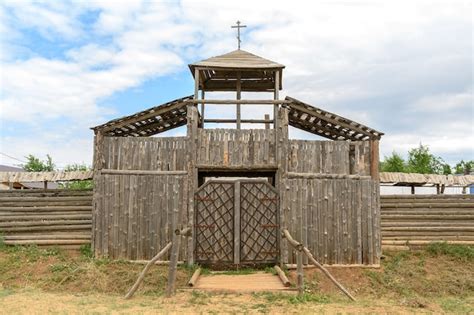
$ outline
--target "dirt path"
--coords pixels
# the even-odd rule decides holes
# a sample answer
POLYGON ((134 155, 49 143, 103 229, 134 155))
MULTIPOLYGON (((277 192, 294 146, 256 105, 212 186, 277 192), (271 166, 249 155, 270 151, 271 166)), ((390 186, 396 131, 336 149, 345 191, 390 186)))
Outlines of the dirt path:
POLYGON ((327 303, 312 302, 300 303, 293 301, 287 296, 280 294, 265 293, 257 294, 212 294, 194 291, 180 292, 170 300, 160 296, 139 296, 131 300, 125 300, 120 296, 115 295, 46 293, 36 290, 23 290, 16 292, 4 292, 0 300, 0 314, 136 314, 230 314, 254 314, 259 313, 282 314, 297 314, 374 313, 378 314, 437 313, 441 310, 430 308, 425 309, 402 307, 386 301, 360 301, 354 304, 349 302, 327 303))

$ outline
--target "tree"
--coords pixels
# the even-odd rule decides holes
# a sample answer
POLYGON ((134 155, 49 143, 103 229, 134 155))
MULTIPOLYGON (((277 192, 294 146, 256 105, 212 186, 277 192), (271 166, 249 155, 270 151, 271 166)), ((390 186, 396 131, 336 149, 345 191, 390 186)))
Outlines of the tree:
POLYGON ((381 162, 380 167, 381 171, 384 172, 406 172, 406 164, 403 158, 398 154, 394 151, 391 156, 383 158, 385 160, 381 162))
POLYGON ((445 165, 448 165, 439 157, 437 157, 430 153, 428 146, 424 146, 420 143, 418 148, 411 149, 408 153, 407 171, 412 173, 431 174, 443 174, 445 170, 445 165))
MULTIPOLYGON (((60 186, 62 188, 74 190, 86 190, 91 189, 93 188, 93 184, 92 180, 74 180, 76 181, 72 181, 61 183, 60 186)), ((91 168, 84 164, 70 164, 72 165, 67 165, 64 169, 64 171, 68 172, 75 171, 87 171, 91 170, 91 168)))
POLYGON ((55 169, 55 165, 52 160, 51 156, 48 154, 46 155, 47 159, 45 160, 41 160, 33 155, 29 154, 26 158, 28 163, 21 165, 21 166, 25 171, 30 172, 54 171, 55 169))
POLYGON ((473 170, 474 172, 474 160, 468 161, 461 160, 460 162, 456 164, 454 170, 456 175, 457 174, 467 175, 470 174, 473 170))

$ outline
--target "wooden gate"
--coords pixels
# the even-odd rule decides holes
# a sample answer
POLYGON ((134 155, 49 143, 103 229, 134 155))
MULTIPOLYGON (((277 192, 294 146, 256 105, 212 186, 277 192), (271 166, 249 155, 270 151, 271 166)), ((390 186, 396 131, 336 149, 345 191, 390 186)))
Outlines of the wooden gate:
POLYGON ((266 180, 210 180, 200 187, 195 194, 196 211, 195 226, 195 254, 196 262, 207 264, 244 264, 277 263, 279 256, 279 248, 278 195, 275 189, 266 180))

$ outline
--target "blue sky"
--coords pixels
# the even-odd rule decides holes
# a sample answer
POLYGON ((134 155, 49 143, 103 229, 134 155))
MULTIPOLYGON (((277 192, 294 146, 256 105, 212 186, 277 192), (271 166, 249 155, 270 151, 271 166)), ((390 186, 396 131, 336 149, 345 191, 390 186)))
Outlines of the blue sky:
MULTIPOLYGON (((282 97, 288 95, 368 125, 385 133, 381 145, 382 157, 396 151, 403 154, 420 143, 428 145, 432 152, 451 163, 464 159, 474 159, 473 48, 472 5, 470 1, 337 1, 290 2, 286 1, 259 2, 242 0, 238 2, 210 1, 3 1, 0 5, 0 76, 0 164, 13 165, 21 163, 5 155, 22 160, 29 153, 42 157, 49 153, 60 167, 72 163, 92 163, 92 133, 89 128, 115 118, 190 94, 193 90, 192 77, 186 64, 234 50, 236 46, 235 33, 230 27, 238 18, 250 27, 243 32, 243 49, 285 65, 282 97)), ((263 117, 264 108, 246 109, 243 115, 263 117)), ((297 138, 313 138, 304 132, 292 130, 291 135, 297 138)), ((207 114, 233 116, 214 107, 207 114)), ((183 134, 181 129, 171 134, 183 134)))

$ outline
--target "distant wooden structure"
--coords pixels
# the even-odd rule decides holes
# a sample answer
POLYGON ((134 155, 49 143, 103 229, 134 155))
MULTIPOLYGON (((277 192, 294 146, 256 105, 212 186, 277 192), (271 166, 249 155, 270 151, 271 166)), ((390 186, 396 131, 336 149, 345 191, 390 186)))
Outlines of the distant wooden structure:
MULTIPOLYGON (((309 249, 321 264, 379 264, 381 251, 379 185, 379 140, 383 134, 371 128, 290 97, 280 99, 284 66, 242 50, 232 52, 189 65, 196 84, 194 94, 94 127, 94 188, 92 245, 96 256, 129 259, 150 259, 173 239, 173 231, 186 227, 192 227, 191 236, 186 236, 178 258, 191 263, 221 265, 245 265, 294 263, 298 254, 282 240, 281 230, 286 229, 309 249), (268 105, 272 114, 262 119, 241 117, 241 105, 268 105), (205 118, 208 103, 235 109, 235 119, 205 118), (288 137, 289 125, 331 140, 325 141, 293 140, 288 137), (185 124, 187 129, 186 137, 150 137, 185 124), (263 100, 242 99, 242 92, 268 92, 272 96, 263 100), (236 99, 206 99, 206 92, 231 92, 236 99), (235 123, 235 129, 206 129, 209 123, 235 123), (242 124, 260 124, 261 129, 242 129, 242 124)), ((309 263, 306 255, 303 263, 309 263)))

